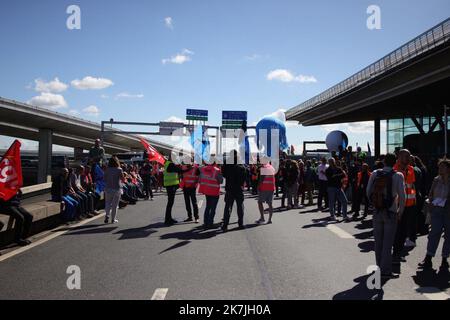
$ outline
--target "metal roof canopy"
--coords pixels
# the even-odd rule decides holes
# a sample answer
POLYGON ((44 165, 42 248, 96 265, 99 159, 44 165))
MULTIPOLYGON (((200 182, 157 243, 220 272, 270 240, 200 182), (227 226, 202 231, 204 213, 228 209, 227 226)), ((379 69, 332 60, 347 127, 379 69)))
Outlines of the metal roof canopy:
POLYGON ((441 115, 445 104, 450 105, 450 97, 449 93, 450 83, 450 19, 448 19, 404 45, 363 70, 317 96, 286 112, 287 120, 296 120, 306 126, 315 125, 397 118, 422 115, 441 115))

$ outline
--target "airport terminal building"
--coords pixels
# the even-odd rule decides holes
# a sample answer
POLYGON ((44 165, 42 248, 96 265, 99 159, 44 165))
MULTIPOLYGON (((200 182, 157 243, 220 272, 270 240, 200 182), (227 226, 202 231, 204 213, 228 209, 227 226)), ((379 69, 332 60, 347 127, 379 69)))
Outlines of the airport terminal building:
POLYGON ((450 145, 446 135, 449 125, 447 114, 450 102, 450 19, 449 18, 403 45, 357 73, 323 92, 286 112, 287 120, 297 121, 305 126, 365 121, 374 121, 375 156, 380 155, 380 120, 387 120, 387 152, 393 152, 397 149, 406 147, 416 154, 428 159, 442 156, 450 151, 450 145))

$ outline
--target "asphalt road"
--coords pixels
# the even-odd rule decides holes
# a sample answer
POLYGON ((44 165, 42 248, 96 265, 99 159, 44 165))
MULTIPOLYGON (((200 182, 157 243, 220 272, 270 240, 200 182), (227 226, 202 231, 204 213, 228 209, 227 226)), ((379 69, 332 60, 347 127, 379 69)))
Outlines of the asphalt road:
MULTIPOLYGON (((448 272, 429 271, 425 272, 417 270, 417 265, 425 253, 426 237, 419 238, 417 247, 408 254, 406 263, 402 264, 400 278, 391 280, 383 284, 383 291, 367 289, 367 268, 375 263, 370 219, 349 223, 327 224, 323 219, 327 217, 327 213, 315 212, 314 207, 276 212, 271 225, 255 225, 258 215, 256 199, 249 197, 245 200, 245 230, 235 230, 237 217, 233 211, 229 233, 224 234, 219 230, 202 230, 199 225, 192 223, 183 223, 170 227, 162 225, 166 196, 161 194, 156 196, 154 201, 143 201, 119 211, 119 224, 103 224, 103 216, 81 226, 56 230, 38 236, 36 240, 42 243, 18 254, 4 253, 0 258, 0 299, 141 299, 148 300, 157 297, 168 299, 349 299, 450 299, 450 276, 448 272), (81 289, 69 290, 66 284, 68 277, 67 268, 74 265, 80 267, 81 289)), ((186 218, 183 197, 178 194, 172 215, 181 222, 186 218)), ((216 216, 216 222, 220 222, 223 212, 223 195, 216 216)), ((281 203, 276 199, 275 206, 281 203)))

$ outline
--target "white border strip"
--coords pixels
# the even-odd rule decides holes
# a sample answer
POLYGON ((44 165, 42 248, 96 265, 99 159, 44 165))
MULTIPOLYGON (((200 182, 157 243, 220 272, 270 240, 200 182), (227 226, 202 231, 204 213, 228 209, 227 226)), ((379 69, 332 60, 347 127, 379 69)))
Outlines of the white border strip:
POLYGON ((165 298, 168 292, 168 288, 159 288, 155 290, 153 295, 151 299, 152 300, 165 300, 165 298))

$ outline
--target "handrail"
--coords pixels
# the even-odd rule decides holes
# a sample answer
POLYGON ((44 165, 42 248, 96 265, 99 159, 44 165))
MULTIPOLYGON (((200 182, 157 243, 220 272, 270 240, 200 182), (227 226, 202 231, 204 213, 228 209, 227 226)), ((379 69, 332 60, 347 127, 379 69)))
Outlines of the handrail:
POLYGON ((311 109, 318 105, 357 87, 405 62, 434 48, 450 40, 450 18, 449 18, 432 28, 426 31, 412 40, 360 71, 330 88, 286 112, 287 119, 288 118, 300 112, 303 112, 311 109))

